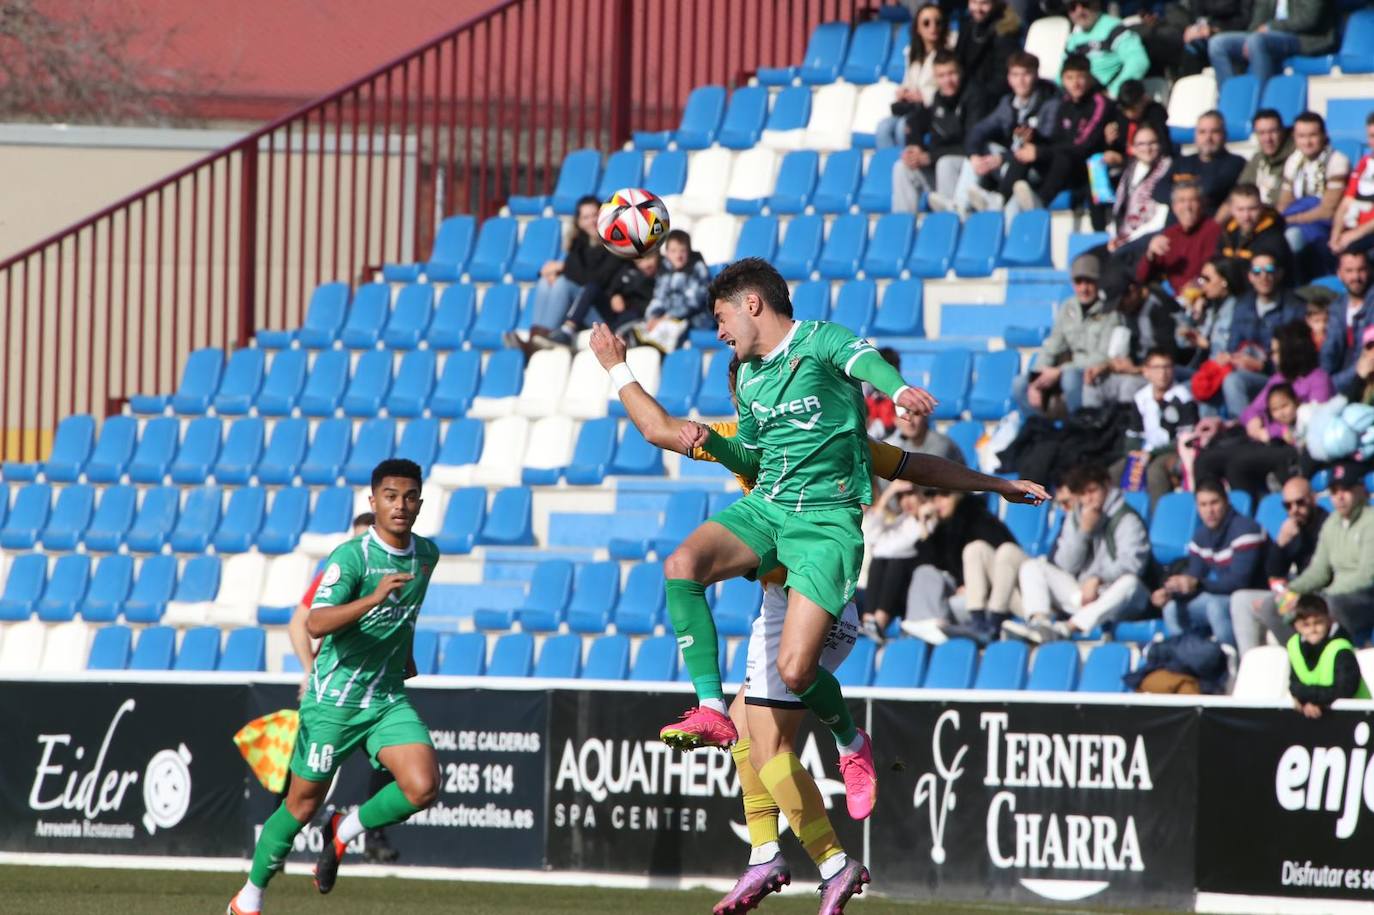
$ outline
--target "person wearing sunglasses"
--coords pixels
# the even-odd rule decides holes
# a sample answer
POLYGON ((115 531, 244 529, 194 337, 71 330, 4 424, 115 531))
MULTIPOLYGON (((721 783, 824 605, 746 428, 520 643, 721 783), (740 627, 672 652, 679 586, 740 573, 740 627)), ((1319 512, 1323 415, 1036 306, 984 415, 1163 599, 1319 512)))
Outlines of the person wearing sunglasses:
POLYGON ((1328 517, 1328 512, 1317 503, 1310 481, 1303 476, 1294 476, 1286 482, 1277 498, 1282 500, 1284 517, 1271 541, 1265 557, 1265 574, 1269 588, 1249 588, 1232 593, 1230 608, 1231 623, 1238 651, 1242 654, 1264 642, 1266 631, 1272 632, 1282 645, 1292 634, 1291 627, 1284 623, 1277 612, 1274 595, 1285 588, 1288 580, 1310 564, 1316 550, 1319 534, 1328 517))
POLYGON ((1069 0, 1065 7, 1072 26, 1065 49, 1066 55, 1083 54, 1089 58, 1092 76, 1115 99, 1122 84, 1128 80, 1145 78, 1150 68, 1150 61, 1139 35, 1116 17, 1103 13, 1101 0, 1069 0))
POLYGON ((934 69, 934 60, 938 52, 949 50, 949 34, 947 17, 936 3, 924 3, 913 13, 907 67, 891 107, 891 116, 880 121, 875 131, 875 146, 881 148, 906 145, 907 119, 922 105, 933 99, 938 89, 934 69))
POLYGON ((1284 287, 1282 270, 1270 254, 1256 254, 1249 268, 1250 290, 1238 298, 1233 315, 1227 350, 1230 355, 1231 371, 1223 381, 1222 395, 1232 417, 1241 416, 1274 370, 1273 364, 1257 354, 1269 353, 1278 328, 1298 321, 1305 326, 1305 303, 1290 290, 1284 287))

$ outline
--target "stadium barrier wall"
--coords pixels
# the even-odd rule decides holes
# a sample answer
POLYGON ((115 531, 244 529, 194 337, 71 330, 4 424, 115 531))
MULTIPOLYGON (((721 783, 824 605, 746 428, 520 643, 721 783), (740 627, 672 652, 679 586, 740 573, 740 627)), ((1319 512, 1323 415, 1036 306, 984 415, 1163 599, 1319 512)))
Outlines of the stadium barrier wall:
MULTIPOLYGON (((1361 702, 1311 722, 1288 709, 1166 699, 869 690, 850 700, 854 713, 873 733, 882 782, 879 807, 867 825, 847 819, 833 741, 808 721, 798 740, 800 760, 818 781, 844 845, 868 861, 880 891, 901 898, 981 901, 1012 905, 1083 900, 1090 905, 1187 908, 1228 899, 1267 899, 1272 911, 1331 911, 1374 898, 1374 873, 1366 852, 1374 838, 1374 765, 1368 741, 1374 705, 1361 702)), ((556 689, 528 681, 422 679, 410 692, 435 741, 441 769, 440 803, 387 834, 401 853, 399 868, 495 869, 651 877, 726 878, 736 875, 748 847, 733 764, 725 752, 673 753, 653 737, 655 728, 681 711, 684 696, 672 688, 651 692, 632 684, 556 689)), ((277 798, 258 785, 230 739, 251 718, 295 705, 296 684, 278 676, 247 683, 224 675, 135 679, 114 675, 102 679, 1 680, 0 852, 6 860, 41 860, 53 854, 245 859, 277 798)), ((343 766, 329 801, 347 809, 367 792, 367 764, 354 759, 343 766)), ((313 826, 299 837, 292 861, 309 863, 321 844, 313 826)), ((804 854, 788 832, 786 853, 804 871, 804 854)))

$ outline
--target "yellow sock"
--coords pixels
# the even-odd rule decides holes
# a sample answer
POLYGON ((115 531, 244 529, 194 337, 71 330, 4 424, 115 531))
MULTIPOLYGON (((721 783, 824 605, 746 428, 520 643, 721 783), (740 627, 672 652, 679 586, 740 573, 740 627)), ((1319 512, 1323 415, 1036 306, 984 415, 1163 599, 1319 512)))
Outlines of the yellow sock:
POLYGON ((773 757, 758 772, 761 781, 791 825, 794 832, 808 854, 817 865, 843 851, 826 812, 823 799, 812 777, 801 764, 795 753, 787 752, 773 757))
POLYGON ((750 741, 746 738, 736 742, 730 751, 736 762, 741 789, 746 822, 750 836, 751 846, 757 848, 769 842, 777 842, 779 838, 779 809, 749 759, 750 741))

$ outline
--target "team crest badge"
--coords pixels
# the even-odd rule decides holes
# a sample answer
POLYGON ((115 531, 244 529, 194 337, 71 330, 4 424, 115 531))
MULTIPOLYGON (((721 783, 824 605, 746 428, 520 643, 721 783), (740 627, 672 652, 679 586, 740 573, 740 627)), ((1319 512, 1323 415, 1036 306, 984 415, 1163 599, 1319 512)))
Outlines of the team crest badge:
POLYGON ((326 588, 339 581, 341 574, 341 569, 337 563, 331 563, 325 571, 321 581, 321 585, 326 588))
POLYGON ((839 493, 843 495, 847 492, 847 482, 842 480, 838 482, 838 489, 839 493))
POLYGON ((432 574, 433 568, 433 564, 426 564, 421 567, 421 571, 424 576, 428 577, 432 574))
POLYGON ((789 362, 789 372, 795 372, 797 369, 801 360, 801 356, 794 356, 789 362))

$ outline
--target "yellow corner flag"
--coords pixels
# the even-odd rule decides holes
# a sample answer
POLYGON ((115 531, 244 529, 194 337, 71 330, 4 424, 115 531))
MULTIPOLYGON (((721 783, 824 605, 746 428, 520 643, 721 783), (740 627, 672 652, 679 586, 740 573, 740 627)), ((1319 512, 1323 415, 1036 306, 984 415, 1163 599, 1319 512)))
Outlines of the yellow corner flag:
POLYGON ((285 785, 290 760, 299 726, 298 712, 293 709, 283 709, 258 718, 248 723, 234 735, 233 740, 250 768, 265 788, 274 793, 279 793, 285 785))

